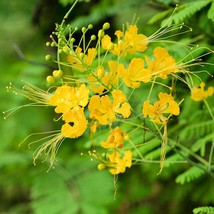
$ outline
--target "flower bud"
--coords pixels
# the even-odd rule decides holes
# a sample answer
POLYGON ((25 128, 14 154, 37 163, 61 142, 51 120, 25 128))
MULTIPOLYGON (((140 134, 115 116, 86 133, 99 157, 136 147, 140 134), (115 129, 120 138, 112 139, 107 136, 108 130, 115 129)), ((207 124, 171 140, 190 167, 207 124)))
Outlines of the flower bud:
POLYGON ((55 78, 53 76, 49 75, 50 76, 47 76, 46 80, 48 81, 46 82, 53 84, 51 83, 55 83, 55 78))
POLYGON ((96 36, 94 35, 92 35, 91 38, 92 41, 96 40, 96 36))
POLYGON ((61 70, 54 70, 53 73, 53 77, 56 78, 61 78, 63 75, 63 71, 61 70))
POLYGON ((50 55, 46 55, 45 58, 46 61, 48 61, 52 58, 51 57, 50 55))
POLYGON ((103 67, 99 67, 97 70, 97 75, 100 79, 101 78, 104 76, 104 68, 103 67))
POLYGON ((97 167, 99 171, 100 169, 100 171, 105 169, 106 167, 102 162, 100 165, 99 163, 97 167))
POLYGON ((82 32, 85 33, 86 31, 86 27, 82 27, 82 32))
POLYGON ((107 22, 103 24, 103 30, 106 30, 110 28, 110 24, 107 22))
POLYGON ((47 47, 50 46, 51 43, 50 42, 46 42, 46 45, 47 47))
POLYGON ((90 23, 88 26, 88 29, 92 29, 93 27, 92 23, 91 25, 90 23))
POLYGON ((104 36, 104 31, 103 30, 99 30, 98 33, 98 37, 101 38, 104 36))

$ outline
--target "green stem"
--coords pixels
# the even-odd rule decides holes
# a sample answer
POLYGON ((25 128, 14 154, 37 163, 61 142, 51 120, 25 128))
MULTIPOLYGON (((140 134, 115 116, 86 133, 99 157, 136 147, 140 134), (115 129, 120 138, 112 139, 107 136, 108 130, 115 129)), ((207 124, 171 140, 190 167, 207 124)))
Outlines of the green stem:
POLYGON ((207 108, 210 115, 213 120, 214 120, 214 116, 208 103, 205 99, 203 100, 207 108))
MULTIPOLYGON (((65 22, 73 9, 78 2, 80 0, 76 0, 68 11, 63 18, 63 19, 60 25, 60 30, 61 30, 65 22)), ((57 55, 57 61, 59 70, 61 70, 60 59, 60 52, 59 54, 60 50, 60 45, 58 40, 57 55)), ((59 36, 58 39, 59 41, 59 36)))
POLYGON ((60 25, 62 27, 70 14, 73 9, 78 2, 80 0, 76 0, 68 11, 65 15, 60 25))
MULTIPOLYGON (((213 139, 210 152, 209 156, 208 169, 210 172, 211 170, 212 159, 214 148, 214 139, 213 139)), ((208 103, 204 98, 204 102, 212 119, 214 120, 214 116, 208 103)))
POLYGON ((153 79, 151 87, 149 93, 147 100, 149 100, 154 86, 156 77, 153 78, 155 79, 153 79))
POLYGON ((176 146, 178 147, 189 154, 190 155, 205 165, 208 165, 208 162, 200 156, 193 152, 189 149, 181 144, 177 143, 176 146))
POLYGON ((212 159, 214 148, 214 138, 212 142, 209 158, 208 169, 210 172, 211 170, 212 159))

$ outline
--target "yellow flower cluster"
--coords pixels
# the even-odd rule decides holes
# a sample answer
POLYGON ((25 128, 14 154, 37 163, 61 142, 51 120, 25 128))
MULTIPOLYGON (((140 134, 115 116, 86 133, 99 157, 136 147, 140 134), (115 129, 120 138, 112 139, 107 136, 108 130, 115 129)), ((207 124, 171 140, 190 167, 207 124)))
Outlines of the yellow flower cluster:
POLYGON ((155 123, 160 124, 166 125, 167 121, 168 123, 168 118, 162 114, 175 115, 179 115, 180 111, 179 105, 175 102, 173 97, 169 94, 168 94, 161 92, 158 95, 158 96, 160 100, 155 102, 154 105, 151 105, 148 100, 144 102, 142 113, 143 111, 144 117, 145 117, 149 116, 150 120, 155 123))
MULTIPOLYGON (((114 34, 115 38, 106 34, 106 30, 110 27, 110 23, 105 23, 102 29, 99 30, 97 36, 91 35, 88 44, 86 44, 87 31, 91 29, 92 25, 82 28, 82 36, 76 44, 75 37, 76 28, 69 29, 70 34, 66 36, 63 26, 58 26, 56 35, 58 40, 53 39, 51 46, 57 46, 57 58, 58 70, 54 70, 52 74, 47 77, 47 81, 51 84, 56 84, 51 89, 52 93, 44 91, 36 87, 30 85, 24 88, 24 92, 18 92, 36 103, 54 107, 55 113, 60 115, 58 121, 62 123, 60 131, 54 135, 52 139, 42 144, 37 151, 34 160, 41 154, 50 155, 51 166, 53 164, 57 150, 65 138, 77 138, 83 135, 88 128, 92 135, 99 131, 100 127, 110 128, 110 134, 106 141, 100 142, 99 146, 105 152, 105 157, 94 155, 98 162, 98 169, 109 169, 110 173, 116 175, 120 173, 124 173, 127 167, 130 168, 133 163, 132 143, 129 147, 124 144, 125 139, 130 144, 129 134, 121 130, 123 123, 130 124, 130 128, 138 119, 141 123, 149 117, 148 121, 154 123, 155 128, 161 133, 160 138, 162 143, 161 160, 161 171, 163 166, 167 142, 167 126, 170 116, 179 116, 180 112, 179 104, 173 95, 174 79, 178 77, 179 73, 186 74, 185 66, 189 63, 176 63, 175 59, 168 51, 165 47, 154 47, 153 52, 146 54, 149 45, 152 41, 152 37, 148 37, 138 32, 138 28, 136 24, 128 25, 126 30, 116 30, 114 34), (163 91, 159 91, 158 96, 159 100, 154 102, 150 97, 156 84, 164 86, 163 91), (150 88, 149 93, 145 95, 144 88, 145 85, 150 88), (140 110, 135 106, 140 106, 141 112, 135 112, 135 109, 140 110), (168 85, 171 80, 172 86, 168 85), (139 92, 135 95, 136 89, 139 92), (94 46, 92 44, 96 42, 94 46)), ((213 86, 204 91, 205 83, 201 83, 199 88, 192 88, 191 93, 191 98, 196 101, 201 101, 214 94, 214 90, 213 86)), ((46 56, 47 61, 51 59, 51 56, 46 56)))
POLYGON ((101 146, 104 148, 109 150, 110 151, 107 156, 107 160, 105 159, 101 159, 102 164, 101 162, 98 166, 98 169, 101 170, 108 168, 110 173, 115 175, 120 173, 124 173, 127 166, 128 167, 130 168, 132 164, 132 152, 129 150, 124 152, 124 155, 122 159, 120 156, 121 150, 124 146, 124 140, 128 138, 128 135, 122 131, 119 127, 114 128, 116 129, 110 131, 110 135, 106 141, 102 142, 101 141, 101 146))

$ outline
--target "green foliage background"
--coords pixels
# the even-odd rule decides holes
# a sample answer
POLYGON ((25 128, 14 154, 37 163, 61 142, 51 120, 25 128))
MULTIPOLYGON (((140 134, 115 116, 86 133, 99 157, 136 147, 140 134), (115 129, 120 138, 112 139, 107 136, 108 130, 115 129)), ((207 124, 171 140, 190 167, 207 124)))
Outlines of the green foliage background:
MULTIPOLYGON (((194 208, 199 207, 204 208, 194 210, 194 213, 214 213, 212 206, 214 205, 214 188, 212 176, 187 162, 183 164, 166 164, 162 174, 157 176, 159 164, 147 163, 133 167, 118 178, 116 200, 114 200, 114 181, 112 176, 107 172, 96 171, 96 163, 90 161, 87 156, 80 156, 81 148, 85 147, 87 153, 89 136, 84 136, 78 140, 65 141, 59 151, 55 168, 47 173, 48 165, 39 161, 34 168, 32 161, 33 147, 30 151, 26 144, 19 147, 19 143, 28 135, 32 133, 54 129, 51 114, 47 108, 24 108, 4 120, 3 115, 0 119, 1 130, 0 157, 0 214, 7 214, 30 213, 41 214, 45 213, 50 214, 58 213, 65 214, 79 213, 84 214, 106 214, 110 213, 137 214, 170 213, 174 214, 191 213, 194 208)), ((54 68, 44 60, 45 55, 53 50, 46 47, 45 43, 48 39, 49 34, 54 30, 54 23, 60 22, 73 0, 60 0, 32 1, 0 0, 0 48, 0 68, 1 88, 0 93, 1 99, 0 110, 4 111, 15 106, 27 103, 24 98, 7 93, 5 88, 11 81, 16 85, 22 87, 22 80, 46 88, 45 78, 54 68)), ((69 22, 80 27, 92 23, 97 31, 104 21, 110 21, 113 31, 118 28, 124 23, 131 21, 135 12, 140 18, 138 26, 144 34, 149 35, 159 28, 162 21, 171 14, 176 3, 181 5, 171 21, 175 23, 182 22, 192 28, 194 32, 175 38, 181 41, 195 42, 199 44, 213 49, 214 43, 213 33, 214 27, 214 1, 200 1, 196 5, 195 1, 163 0, 150 1, 132 0, 93 0, 80 2, 71 15, 69 22)), ((207 156, 214 133, 214 124, 212 120, 208 120, 206 108, 199 103, 193 103, 188 97, 184 102, 182 115, 169 132, 171 139, 178 135, 183 146, 203 157, 207 156)), ((156 160, 160 154, 160 145, 155 141, 143 148, 142 152, 148 160, 156 160)), ((174 152, 167 155, 167 160, 183 160, 182 156, 190 161, 192 155, 187 152, 181 154, 174 152)), ((213 79, 205 75, 201 78, 207 81, 209 85, 213 85, 213 79)), ((183 50, 173 50, 173 46, 168 46, 169 49, 179 56, 183 50)), ((97 136, 94 140, 98 142, 103 135, 108 133, 104 130, 101 137, 97 136)), ((204 58, 208 62, 213 62, 214 56, 204 58)), ((208 66, 207 70, 214 75, 213 66, 208 66)), ((214 100, 210 98, 209 102, 213 112, 214 100)), ((187 89, 179 88, 183 94, 187 94, 187 89)), ((141 141, 141 137, 136 137, 136 141, 141 141)))

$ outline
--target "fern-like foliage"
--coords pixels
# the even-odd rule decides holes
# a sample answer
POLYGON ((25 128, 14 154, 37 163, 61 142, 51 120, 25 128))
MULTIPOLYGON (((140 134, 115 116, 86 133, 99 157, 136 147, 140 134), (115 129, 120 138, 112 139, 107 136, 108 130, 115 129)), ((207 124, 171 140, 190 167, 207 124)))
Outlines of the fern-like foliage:
POLYGON ((205 172, 199 168, 195 166, 193 166, 187 170, 178 176, 177 175, 176 182, 177 183, 184 184, 188 182, 190 182, 197 179, 203 175, 205 174, 205 172))
POLYGON ((198 123, 190 125, 185 128, 180 132, 179 137, 181 140, 196 139, 201 137, 207 134, 213 133, 214 129, 214 121, 212 120, 207 120, 209 121, 205 121, 198 123))
POLYGON ((194 214, 214 214, 214 207, 209 206, 206 206, 202 207, 194 208, 193 211, 194 214))
POLYGON ((214 138, 214 132, 213 132, 209 134, 204 137, 201 138, 194 143, 192 147, 192 151, 196 152, 200 150, 200 154, 201 156, 205 156, 206 150, 206 145, 208 142, 212 142, 212 141, 214 138))
POLYGON ((111 1, 101 1, 92 8, 90 14, 86 16, 79 16, 70 24, 73 26, 83 27, 88 25, 88 23, 95 24, 104 19, 112 16, 118 14, 118 11, 128 10, 129 9, 138 7, 141 3, 142 6, 143 2, 140 0, 136 0, 134 1, 126 1, 121 4, 120 2, 118 3, 114 3, 111 1))
POLYGON ((61 168, 57 165, 57 170, 51 170, 47 173, 43 170, 34 177, 33 183, 31 191, 32 200, 32 208, 35 214, 41 214, 48 213, 55 214, 59 213, 68 214, 77 214, 75 213, 90 214, 92 213, 97 214, 107 214, 106 210, 106 203, 111 204, 111 201, 113 201, 113 183, 112 178, 108 172, 104 173, 100 173, 95 167, 94 163, 87 160, 82 157, 77 156, 72 159, 73 160, 68 162, 66 167, 61 168))
POLYGON ((179 9, 178 7, 178 12, 173 16, 168 24, 168 25, 172 25, 170 24, 174 23, 176 24, 181 23, 188 18, 192 16, 197 12, 199 11, 210 3, 210 0, 206 1, 202 0, 204 1, 198 1, 189 3, 182 5, 179 9))
MULTIPOLYGON (((185 20, 191 17, 199 11, 206 7, 206 6, 212 2, 212 0, 199 0, 201 1, 196 1, 184 4, 178 7, 176 13, 171 17, 164 20, 161 25, 163 26, 167 25, 168 26, 172 25, 172 23, 174 23, 176 24, 184 22, 184 20, 185 20)), ((153 17, 149 21, 150 24, 152 24, 157 21, 160 20, 171 12, 172 13, 174 9, 175 8, 173 8, 162 12, 153 17)), ((213 3, 208 13, 208 18, 214 20, 214 16, 213 13, 214 9, 214 5, 213 3)))

